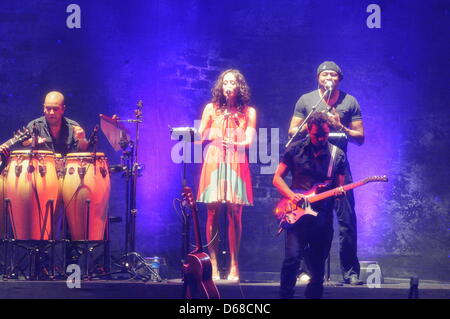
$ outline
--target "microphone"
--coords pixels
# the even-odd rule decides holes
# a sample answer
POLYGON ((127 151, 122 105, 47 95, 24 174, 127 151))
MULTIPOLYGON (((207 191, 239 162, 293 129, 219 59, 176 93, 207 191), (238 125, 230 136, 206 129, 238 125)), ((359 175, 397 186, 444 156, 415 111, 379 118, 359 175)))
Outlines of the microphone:
POLYGON ((97 124, 94 129, 89 138, 89 142, 88 143, 89 147, 90 147, 97 143, 98 137, 99 125, 97 124))
POLYGON ((325 86, 326 90, 330 91, 330 93, 333 89, 333 85, 334 86, 332 81, 327 80, 326 82, 325 80, 325 86))
POLYGON ((33 149, 36 148, 38 144, 39 130, 37 129, 36 122, 33 123, 32 132, 32 146, 31 146, 33 149))

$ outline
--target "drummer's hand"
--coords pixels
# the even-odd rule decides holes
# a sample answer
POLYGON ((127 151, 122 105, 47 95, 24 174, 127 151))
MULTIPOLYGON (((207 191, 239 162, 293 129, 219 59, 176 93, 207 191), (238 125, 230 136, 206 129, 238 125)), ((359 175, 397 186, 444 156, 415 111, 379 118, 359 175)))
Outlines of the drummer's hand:
MULTIPOLYGON (((31 145, 32 143, 32 138, 31 138, 27 140, 22 143, 23 146, 27 147, 31 145)), ((42 137, 38 137, 37 144, 42 144, 46 142, 47 140, 47 139, 42 137)))
POLYGON ((81 127, 77 126, 73 126, 74 136, 77 140, 81 140, 85 139, 85 132, 81 127))
POLYGON ((119 116, 118 117, 115 113, 112 117, 112 120, 119 120, 120 119, 119 116))

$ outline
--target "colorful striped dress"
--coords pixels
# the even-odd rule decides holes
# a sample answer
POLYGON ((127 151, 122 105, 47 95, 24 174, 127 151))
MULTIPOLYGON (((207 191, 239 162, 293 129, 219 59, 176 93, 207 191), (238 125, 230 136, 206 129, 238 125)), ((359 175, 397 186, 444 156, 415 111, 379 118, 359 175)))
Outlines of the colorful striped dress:
MULTIPOLYGON (((197 201, 205 203, 218 203, 216 202, 244 205, 253 205, 253 198, 251 177, 248 160, 244 146, 238 146, 230 147, 225 150, 222 144, 223 137, 227 137, 236 142, 241 142, 245 140, 245 133, 248 123, 248 115, 249 107, 246 107, 240 112, 236 110, 229 112, 215 106, 209 103, 209 109, 204 110, 209 113, 206 118, 207 122, 203 135, 203 139, 211 141, 205 146, 203 164, 200 179, 198 191, 197 201)), ((202 120, 206 120, 204 115, 202 120)))

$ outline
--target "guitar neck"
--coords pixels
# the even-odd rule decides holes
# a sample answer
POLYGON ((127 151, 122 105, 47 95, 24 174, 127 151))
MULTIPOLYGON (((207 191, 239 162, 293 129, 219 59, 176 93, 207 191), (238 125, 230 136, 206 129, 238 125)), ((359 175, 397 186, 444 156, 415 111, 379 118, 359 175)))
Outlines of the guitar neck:
POLYGON ((12 138, 8 140, 4 143, 0 145, 2 147, 10 147, 15 144, 17 143, 18 139, 13 137, 14 138, 12 138))
MULTIPOLYGON (((338 187, 333 189, 308 197, 308 201, 311 203, 319 201, 332 196, 335 196, 336 192, 340 187, 338 187)), ((355 182, 342 186, 342 188, 346 191, 350 190, 354 188, 359 187, 367 183, 367 181, 365 180, 361 180, 356 182, 355 182)))
POLYGON ((202 242, 200 230, 198 215, 197 207, 193 207, 192 209, 192 213, 194 228, 194 232, 195 238, 196 248, 195 252, 203 252, 202 242))

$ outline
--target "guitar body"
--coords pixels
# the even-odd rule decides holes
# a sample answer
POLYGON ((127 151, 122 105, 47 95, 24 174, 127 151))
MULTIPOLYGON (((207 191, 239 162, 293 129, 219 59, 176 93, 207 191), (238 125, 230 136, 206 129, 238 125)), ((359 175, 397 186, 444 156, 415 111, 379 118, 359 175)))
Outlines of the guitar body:
POLYGON ((203 251, 202 243, 199 226, 198 213, 192 191, 189 187, 185 186, 183 190, 183 197, 186 201, 192 212, 192 216, 194 224, 194 231, 196 243, 196 249, 187 255, 182 266, 184 286, 184 297, 188 299, 220 299, 220 295, 216 286, 212 278, 212 267, 209 255, 203 251))
POLYGON ((210 258, 206 253, 202 252, 195 253, 194 252, 187 255, 183 267, 185 291, 185 297, 188 299, 220 299, 219 293, 212 279, 212 268, 210 258))
MULTIPOLYGON (((274 213, 275 217, 280 221, 280 226, 285 229, 287 229, 294 226, 298 221, 301 218, 305 215, 317 216, 317 212, 313 211, 310 207, 306 209, 306 201, 302 201, 297 203, 292 202, 290 199, 283 197, 277 204, 274 213)), ((303 194, 307 198, 308 198, 314 195, 317 188, 317 185, 308 192, 294 191, 294 192, 303 194)))

